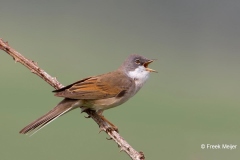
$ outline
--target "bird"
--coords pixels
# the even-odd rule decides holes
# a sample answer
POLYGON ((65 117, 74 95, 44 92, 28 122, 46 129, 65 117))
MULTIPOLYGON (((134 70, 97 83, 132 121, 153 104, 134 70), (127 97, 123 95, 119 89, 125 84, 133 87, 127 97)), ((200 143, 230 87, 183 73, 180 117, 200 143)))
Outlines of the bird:
POLYGON ((22 134, 33 134, 41 129, 59 117, 77 108, 80 108, 82 112, 87 110, 91 110, 95 111, 102 119, 110 125, 110 129, 114 130, 118 132, 118 128, 109 121, 103 116, 103 111, 120 105, 127 101, 139 91, 147 80, 150 72, 156 72, 158 71, 148 68, 148 65, 156 59, 149 59, 137 54, 130 54, 118 69, 114 71, 99 75, 95 76, 91 76, 80 80, 76 82, 66 86, 60 89, 52 91, 55 96, 65 98, 59 103, 51 110, 22 129, 19 133, 22 134))

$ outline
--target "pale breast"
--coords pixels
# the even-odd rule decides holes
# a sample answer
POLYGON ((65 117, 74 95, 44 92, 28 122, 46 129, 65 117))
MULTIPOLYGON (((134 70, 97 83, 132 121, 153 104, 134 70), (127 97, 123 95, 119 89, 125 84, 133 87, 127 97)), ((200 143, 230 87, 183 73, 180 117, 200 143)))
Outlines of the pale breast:
POLYGON ((149 77, 149 71, 146 71, 145 67, 141 66, 139 66, 139 67, 134 70, 135 71, 130 71, 128 72, 128 76, 134 80, 136 86, 135 91, 135 95, 138 92, 147 80, 149 77))

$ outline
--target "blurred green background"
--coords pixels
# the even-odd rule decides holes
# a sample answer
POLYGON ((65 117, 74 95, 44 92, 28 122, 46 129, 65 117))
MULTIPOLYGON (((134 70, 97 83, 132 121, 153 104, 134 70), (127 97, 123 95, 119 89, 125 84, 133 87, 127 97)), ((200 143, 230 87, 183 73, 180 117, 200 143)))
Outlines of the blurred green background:
MULTIPOLYGON (((147 0, 107 0, 53 1, 2 0, 0 6, 0 36, 18 51, 28 58, 35 61, 52 76, 56 76, 61 83, 66 85, 85 77, 99 74, 116 69, 130 53, 136 53, 159 60, 151 64, 151 68, 158 70, 159 74, 153 74, 140 92, 133 98, 122 106, 106 111, 104 115, 111 121, 119 127, 121 135, 136 149, 145 153, 146 159, 177 159, 182 160, 239 159, 240 154, 240 52, 240 18, 240 1, 191 0, 147 0), (200 144, 230 144, 239 145, 235 150, 217 150, 201 149, 200 144)), ((119 149, 115 143, 106 140, 107 135, 103 133, 98 134, 98 126, 90 119, 85 119, 84 114, 80 114, 80 110, 76 110, 58 119, 36 134, 31 137, 18 134, 19 130, 54 107, 62 99, 54 97, 51 91, 54 89, 17 62, 15 64, 11 57, 0 50, 0 95, 1 99, 0 118, 0 160, 29 160, 56 159, 60 160, 93 159, 129 159, 125 153, 119 153, 119 149)))

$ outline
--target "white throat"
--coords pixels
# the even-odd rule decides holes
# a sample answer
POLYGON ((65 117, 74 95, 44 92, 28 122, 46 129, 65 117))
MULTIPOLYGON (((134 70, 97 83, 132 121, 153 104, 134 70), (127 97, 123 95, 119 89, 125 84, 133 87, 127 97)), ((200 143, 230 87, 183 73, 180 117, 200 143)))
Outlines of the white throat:
POLYGON ((130 71, 127 73, 129 77, 133 79, 135 82, 136 87, 136 91, 135 93, 141 88, 146 81, 148 79, 149 75, 150 72, 146 70, 147 69, 143 66, 139 66, 139 67, 134 70, 135 71, 130 71))

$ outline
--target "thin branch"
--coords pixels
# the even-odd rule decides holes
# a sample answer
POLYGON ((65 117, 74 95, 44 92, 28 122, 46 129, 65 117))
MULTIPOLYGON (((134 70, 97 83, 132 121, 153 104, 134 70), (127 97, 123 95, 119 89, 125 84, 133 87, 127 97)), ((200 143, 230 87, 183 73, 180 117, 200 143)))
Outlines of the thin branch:
MULTIPOLYGON (((16 61, 14 62, 18 62, 25 66, 33 73, 37 75, 49 84, 56 89, 59 89, 63 87, 63 85, 57 81, 58 80, 54 77, 52 77, 38 66, 36 62, 33 61, 28 59, 23 56, 18 52, 11 47, 9 46, 8 42, 4 42, 0 37, 0 49, 4 51, 10 55, 16 61)), ((124 151, 134 160, 144 160, 145 158, 143 152, 139 152, 137 151, 133 148, 115 131, 108 132, 108 124, 99 117, 97 113, 93 111, 87 110, 86 113, 99 125, 100 129, 100 131, 105 131, 110 137, 112 139, 117 143, 120 148, 120 151, 124 151)))

